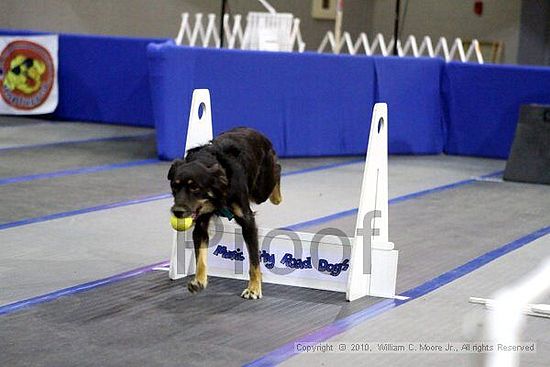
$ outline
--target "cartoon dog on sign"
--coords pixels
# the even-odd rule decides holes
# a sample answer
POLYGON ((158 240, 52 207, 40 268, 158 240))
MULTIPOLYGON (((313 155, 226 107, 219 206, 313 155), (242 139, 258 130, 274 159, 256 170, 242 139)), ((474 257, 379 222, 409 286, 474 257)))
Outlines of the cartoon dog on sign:
POLYGON ((11 60, 9 69, 4 78, 3 85, 11 91, 19 91, 22 93, 29 95, 39 90, 42 82, 42 75, 46 72, 46 67, 45 63, 39 60, 30 58, 23 55, 17 55, 11 60))

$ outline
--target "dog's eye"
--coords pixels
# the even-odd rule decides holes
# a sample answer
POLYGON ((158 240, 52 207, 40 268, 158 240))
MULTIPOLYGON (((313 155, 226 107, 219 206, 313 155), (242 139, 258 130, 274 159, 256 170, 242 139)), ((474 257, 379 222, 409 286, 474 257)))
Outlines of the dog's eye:
POLYGON ((190 191, 193 192, 198 192, 200 188, 199 187, 196 183, 190 180, 187 185, 190 191))
POLYGON ((181 181, 179 180, 174 180, 176 181, 172 181, 171 184, 172 189, 175 190, 179 189, 181 186, 181 181))

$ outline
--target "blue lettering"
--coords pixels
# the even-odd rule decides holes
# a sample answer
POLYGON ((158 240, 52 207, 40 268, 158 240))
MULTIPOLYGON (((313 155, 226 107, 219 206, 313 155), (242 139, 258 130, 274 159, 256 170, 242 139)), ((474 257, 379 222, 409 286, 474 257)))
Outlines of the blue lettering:
POLYGON ((263 250, 262 251, 260 255, 260 262, 264 261, 266 269, 271 269, 274 267, 275 261, 275 255, 273 254, 269 254, 267 251, 263 250))
POLYGON ((245 259, 243 254, 239 248, 233 251, 228 250, 226 246, 220 245, 219 244, 213 253, 213 254, 217 256, 221 256, 222 258, 231 260, 242 261, 245 259))
POLYGON ((326 272, 333 276, 337 277, 336 276, 340 275, 341 272, 344 271, 348 270, 349 266, 349 259, 345 259, 342 263, 330 264, 327 260, 323 259, 319 259, 318 270, 321 272, 326 272))
POLYGON ((344 271, 348 270, 349 266, 349 259, 345 259, 342 263, 343 267, 342 266, 342 271, 344 271))
POLYGON ((342 268, 342 264, 340 263, 336 264, 334 264, 332 271, 329 273, 333 276, 338 276, 340 273, 342 268))
POLYGON ((319 259, 319 263, 318 270, 321 272, 327 271, 327 268, 329 264, 327 260, 323 259, 319 259))
POLYGON ((286 253, 281 260, 280 263, 286 265, 287 267, 291 267, 290 265, 291 261, 293 258, 291 254, 290 253, 286 253))
POLYGON ((237 254, 236 252, 235 260, 240 261, 244 261, 245 257, 244 259, 244 255, 239 248, 238 250, 237 248, 237 254))
POLYGON ((226 246, 218 245, 216 249, 213 254, 217 256, 221 254, 222 255, 226 253, 227 252, 227 248, 226 246))
POLYGON ((290 268, 297 269, 311 269, 312 267, 311 261, 311 257, 307 257, 306 260, 298 259, 293 257, 291 253, 286 253, 282 258, 280 262, 281 263, 290 268))

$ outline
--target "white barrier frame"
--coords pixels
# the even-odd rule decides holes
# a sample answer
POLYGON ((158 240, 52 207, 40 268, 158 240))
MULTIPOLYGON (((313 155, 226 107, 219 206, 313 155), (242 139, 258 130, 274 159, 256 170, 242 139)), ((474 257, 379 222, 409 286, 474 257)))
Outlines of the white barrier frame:
MULTIPOLYGON (((531 304, 532 301, 550 291, 550 258, 547 258, 541 265, 526 277, 514 285, 497 292, 492 299, 470 297, 470 302, 484 304, 490 311, 487 317, 488 322, 485 336, 492 342, 507 345, 516 345, 520 343, 521 330, 525 323, 525 315, 546 318, 550 318, 550 304, 531 304)), ((519 353, 501 351, 497 350, 488 354, 485 363, 486 367, 519 367, 519 353)))
MULTIPOLYGON (((479 41, 474 39, 467 50, 464 49, 464 43, 460 38, 456 38, 452 43, 451 47, 449 48, 447 39, 443 37, 439 38, 435 48, 433 46, 432 40, 429 36, 425 36, 419 46, 415 36, 409 35, 404 44, 399 39, 397 43, 397 52, 400 57, 406 56, 421 57, 443 57, 446 62, 455 61, 467 62, 471 61, 475 61, 480 64, 485 63, 481 51, 479 41)), ((364 53, 369 56, 379 53, 384 56, 391 55, 394 45, 394 39, 393 36, 387 44, 384 37, 381 33, 376 34, 371 44, 368 37, 365 33, 361 33, 354 43, 349 32, 344 32, 341 38, 337 41, 333 31, 328 31, 322 41, 318 49, 318 53, 322 53, 329 46, 329 50, 333 53, 338 54, 345 50, 352 55, 358 54, 362 48, 364 53)))
MULTIPOLYGON (((181 14, 181 24, 177 35, 174 40, 177 45, 185 45, 195 47, 220 47, 219 29, 217 25, 216 14, 211 13, 207 15, 206 26, 204 23, 204 14, 200 13, 196 13, 194 17, 194 22, 191 26, 190 14, 185 12, 181 14)), ((226 49, 250 49, 250 29, 246 25, 243 31, 242 19, 242 15, 238 14, 234 14, 232 26, 230 23, 231 16, 228 14, 224 14, 223 23, 226 49)), ((289 41, 290 51, 304 52, 306 45, 302 38, 300 28, 300 18, 293 18, 292 26, 289 41)))
MULTIPOLYGON (((276 266, 271 270, 261 261, 264 282, 342 292, 346 294, 346 299, 352 301, 367 295, 381 297, 403 299, 407 298, 395 294, 397 273, 398 251, 394 249, 394 244, 388 241, 388 219, 387 132, 388 124, 386 103, 378 103, 374 106, 355 233, 353 238, 330 236, 319 237, 313 234, 279 230, 259 229, 259 244, 270 243, 269 251, 265 251, 266 258, 288 252, 289 245, 295 245, 298 240, 301 246, 298 254, 295 246, 291 257, 310 259, 310 269, 294 269, 290 271, 276 266), (334 271, 338 268, 338 275, 321 271, 321 260, 333 266, 334 271), (348 263, 341 255, 350 252, 348 263), (342 263, 331 262, 343 259, 342 263), (349 272, 342 270, 346 265, 349 272), (322 249, 323 257, 318 256, 322 249)), ((248 261, 232 261, 223 256, 228 254, 244 256, 244 242, 240 236, 240 228, 224 220, 223 228, 212 234, 221 236, 220 244, 213 253, 209 246, 208 275, 239 279, 248 279, 248 261)), ((212 139, 212 120, 209 90, 199 89, 193 92, 186 144, 186 150, 208 142, 212 139), (203 108, 202 118, 197 112, 201 104, 203 108)), ((192 230, 181 232, 174 231, 169 269, 163 268, 158 270, 168 270, 170 279, 179 279, 195 273, 194 249, 192 238, 192 230)), ((278 261, 285 256, 279 256, 278 261)))

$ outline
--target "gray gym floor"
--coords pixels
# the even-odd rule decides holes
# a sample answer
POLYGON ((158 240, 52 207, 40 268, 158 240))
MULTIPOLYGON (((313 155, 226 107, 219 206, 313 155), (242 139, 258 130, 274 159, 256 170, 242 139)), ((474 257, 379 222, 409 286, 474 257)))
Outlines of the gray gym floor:
MULTIPOLYGON (((168 224, 170 200, 166 174, 170 163, 155 160, 154 130, 118 126, 0 117, 0 310, 4 306, 102 279, 169 259, 172 232, 168 224)), ((343 294, 265 284, 263 300, 254 303, 238 298, 245 282, 212 277, 206 291, 194 297, 186 292, 186 280, 170 281, 165 273, 141 271, 136 275, 0 315, 0 365, 13 366, 122 366, 128 365, 191 366, 240 365, 258 360, 282 346, 383 301, 372 296, 348 304, 343 294)), ((390 198, 397 199, 390 207, 390 238, 400 251, 398 291, 405 292, 504 245, 550 225, 550 187, 500 182, 497 174, 489 179, 478 178, 503 170, 505 161, 451 156, 391 156, 389 166, 390 198)), ((329 340, 362 341, 465 341, 461 327, 474 313, 480 314, 480 306, 468 304, 468 296, 488 297, 496 290, 520 278, 542 258, 550 256, 550 236, 545 236, 436 290, 371 319, 350 326, 345 332, 329 340)), ((273 228, 300 225, 300 231, 313 231, 327 227, 337 227, 351 235, 356 218, 349 211, 357 207, 363 168, 363 157, 283 159, 283 205, 263 204, 257 208, 259 226, 273 228)), ((460 365, 468 355, 314 355, 291 355, 284 363, 295 365, 412 365, 460 365)), ((538 353, 524 356, 529 365, 541 365, 550 359, 548 320, 529 320, 524 340, 537 340, 538 353)))

